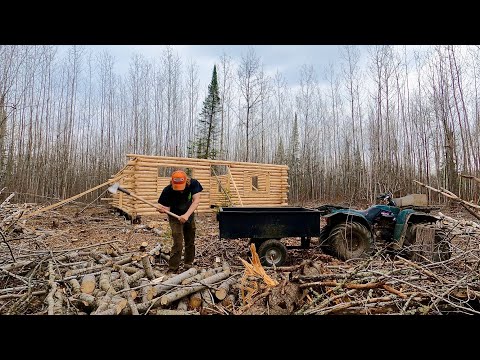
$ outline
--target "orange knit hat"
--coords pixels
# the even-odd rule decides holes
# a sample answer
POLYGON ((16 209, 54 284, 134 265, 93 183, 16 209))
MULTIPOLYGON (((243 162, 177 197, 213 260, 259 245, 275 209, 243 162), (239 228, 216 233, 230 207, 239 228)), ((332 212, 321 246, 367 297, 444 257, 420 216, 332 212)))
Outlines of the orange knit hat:
POLYGON ((180 191, 185 189, 187 180, 187 176, 185 172, 180 170, 178 170, 173 172, 171 178, 171 182, 173 190, 175 190, 180 191))

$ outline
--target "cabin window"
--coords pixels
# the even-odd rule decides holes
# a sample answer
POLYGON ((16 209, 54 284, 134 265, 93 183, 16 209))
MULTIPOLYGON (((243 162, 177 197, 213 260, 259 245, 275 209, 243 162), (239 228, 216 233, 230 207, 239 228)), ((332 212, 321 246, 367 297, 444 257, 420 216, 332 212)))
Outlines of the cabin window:
POLYGON ((253 176, 252 179, 252 189, 250 190, 255 191, 259 191, 258 178, 258 176, 253 176))
POLYGON ((259 173, 246 171, 244 178, 244 192, 250 195, 258 195, 263 194, 261 195, 269 194, 270 190, 270 177, 269 173, 259 173))

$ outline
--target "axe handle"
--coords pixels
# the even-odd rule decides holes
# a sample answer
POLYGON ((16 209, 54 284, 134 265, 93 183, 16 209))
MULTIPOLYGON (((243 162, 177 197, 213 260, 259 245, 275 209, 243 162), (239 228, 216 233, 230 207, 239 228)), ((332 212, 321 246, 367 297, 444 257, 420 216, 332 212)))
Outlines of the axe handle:
MULTIPOLYGON (((135 194, 130 192, 127 190, 120 187, 118 187, 118 190, 123 192, 137 199, 158 209, 163 208, 161 205, 157 204, 156 204, 141 197, 135 194)), ((174 217, 178 219, 180 219, 180 216, 169 211, 165 210, 165 213, 174 217)))

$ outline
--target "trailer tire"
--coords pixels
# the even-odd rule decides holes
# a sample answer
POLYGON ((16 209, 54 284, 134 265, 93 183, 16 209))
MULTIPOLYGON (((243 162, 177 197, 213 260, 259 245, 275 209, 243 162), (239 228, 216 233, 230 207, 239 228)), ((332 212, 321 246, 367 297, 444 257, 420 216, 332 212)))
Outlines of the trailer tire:
POLYGON ((263 242, 260 246, 258 250, 258 254, 260 261, 263 266, 270 267, 274 265, 277 266, 282 266, 285 262, 287 258, 287 248, 283 243, 278 240, 270 239, 263 242))
POLYGON ((372 234, 363 224, 356 222, 341 222, 333 227, 328 237, 328 245, 333 254, 342 260, 346 260, 355 258, 359 258, 367 256, 371 253, 373 246, 372 234))

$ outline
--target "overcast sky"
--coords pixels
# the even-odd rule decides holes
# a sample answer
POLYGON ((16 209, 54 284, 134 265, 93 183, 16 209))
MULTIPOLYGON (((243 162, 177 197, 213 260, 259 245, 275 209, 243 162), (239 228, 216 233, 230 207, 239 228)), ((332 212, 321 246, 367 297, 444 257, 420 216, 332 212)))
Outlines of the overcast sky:
MULTIPOLYGON (((261 59, 267 73, 274 74, 278 69, 292 86, 299 81, 299 68, 305 64, 314 66, 318 76, 322 76, 321 72, 327 67, 329 63, 339 61, 340 46, 334 45, 249 45, 254 48, 256 53, 261 59)), ((192 60, 196 62, 199 67, 200 82, 204 85, 210 81, 214 64, 219 62, 220 57, 225 53, 238 62, 241 58, 242 54, 246 54, 249 46, 245 45, 171 45, 178 54, 184 64, 192 60)), ((116 70, 121 73, 128 71, 131 55, 136 53, 144 56, 148 59, 160 58, 165 45, 93 45, 88 46, 96 50, 106 49, 117 59, 116 70)))
MULTIPOLYGON (((345 45, 172 45, 173 50, 179 55, 184 66, 192 60, 198 65, 199 69, 200 88, 206 89, 211 79, 214 64, 219 65, 220 58, 224 53, 238 63, 243 55, 247 53, 249 47, 253 47, 256 53, 260 57, 267 75, 274 75, 278 69, 285 78, 292 89, 299 85, 301 65, 312 65, 316 71, 318 83, 326 85, 326 80, 324 79, 325 71, 330 64, 334 64, 336 71, 340 71, 339 61, 341 61, 341 48, 345 45)), ((149 60, 160 59, 167 45, 91 45, 86 47, 96 51, 106 50, 116 58, 115 71, 121 75, 128 71, 130 60, 133 54, 140 54, 149 60)), ((364 70, 367 63, 367 45, 355 45, 361 50, 360 68, 364 70)), ((430 46, 418 45, 407 45, 407 54, 412 54, 414 49, 425 49, 430 46)), ((399 49, 403 52, 404 48, 402 44, 399 49)), ((408 71, 413 72, 413 66, 408 71)), ((69 48, 65 45, 64 49, 69 48)))

